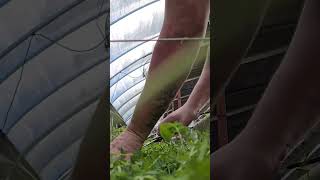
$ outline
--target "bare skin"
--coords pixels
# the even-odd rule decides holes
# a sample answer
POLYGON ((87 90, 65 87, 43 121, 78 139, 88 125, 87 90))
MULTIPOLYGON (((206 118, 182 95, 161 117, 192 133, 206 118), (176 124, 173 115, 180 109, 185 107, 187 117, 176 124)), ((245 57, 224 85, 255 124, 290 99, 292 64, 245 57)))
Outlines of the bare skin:
POLYGON ((255 179, 270 180, 274 179, 276 172, 281 160, 287 151, 288 146, 295 144, 302 136, 309 129, 318 121, 320 114, 320 84, 318 82, 320 75, 319 66, 320 68, 320 49, 318 45, 320 38, 320 25, 319 21, 320 17, 320 2, 316 0, 306 0, 304 9, 301 16, 296 32, 283 62, 274 76, 250 120, 245 128, 235 140, 212 155, 211 160, 211 172, 214 179, 225 180, 240 180, 255 179))
POLYGON ((209 99, 210 97, 210 56, 206 61, 203 69, 199 79, 197 83, 191 93, 187 101, 183 106, 171 113, 166 117, 160 120, 162 124, 163 123, 177 121, 181 123, 186 126, 188 126, 192 121, 196 119, 197 115, 197 113, 209 99))
MULTIPOLYGON (((144 89, 136 106, 135 111, 130 124, 125 132, 115 139, 110 145, 111 153, 117 153, 121 149, 128 153, 134 152, 140 148, 147 137, 162 114, 166 109, 180 87, 187 77, 192 67, 194 61, 199 51, 200 42, 185 43, 178 41, 171 41, 167 42, 157 42, 154 49, 148 75, 144 89), (169 63, 174 63, 175 60, 174 55, 179 54, 188 54, 176 68, 183 70, 183 73, 178 76, 174 81, 160 86, 160 92, 154 93, 150 98, 150 92, 157 84, 161 84, 161 81, 157 80, 157 76, 161 76, 165 79, 170 79, 170 71, 162 67, 169 63), (129 142, 134 145, 125 145, 129 142), (161 73, 156 73, 161 71, 161 73)), ((160 33, 160 38, 181 37, 204 37, 209 14, 209 0, 166 0, 164 21, 162 29, 160 33)))
MULTIPOLYGON (((295 35, 293 40, 283 62, 273 78, 262 99, 245 129, 240 134, 236 139, 229 144, 212 155, 212 162, 211 171, 214 179, 225 180, 259 179, 266 180, 274 179, 278 167, 280 162, 287 150, 287 147, 293 145, 312 125, 316 123, 320 114, 320 97, 317 92, 320 92, 320 84, 316 83, 320 75, 319 72, 320 62, 315 59, 320 57, 319 47, 316 45, 320 39, 320 26, 319 22, 320 14, 320 2, 316 0, 307 0, 295 35)), ((218 79, 220 84, 214 93, 215 99, 223 88, 238 64, 245 53, 239 51, 238 58, 234 57, 234 61, 225 70, 222 77, 227 77, 222 79, 218 79)), ((250 45, 250 38, 246 42, 250 45)))

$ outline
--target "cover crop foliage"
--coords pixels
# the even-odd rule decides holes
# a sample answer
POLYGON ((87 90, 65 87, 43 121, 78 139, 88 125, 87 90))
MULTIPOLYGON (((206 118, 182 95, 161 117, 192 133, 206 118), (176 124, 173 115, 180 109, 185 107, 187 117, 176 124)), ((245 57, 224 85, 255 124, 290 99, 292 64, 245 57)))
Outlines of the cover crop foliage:
MULTIPOLYGON (((190 129, 178 123, 167 123, 160 126, 160 134, 164 140, 160 142, 150 143, 153 139, 149 139, 145 142, 145 146, 139 151, 134 154, 129 161, 125 160, 123 156, 117 156, 111 155, 110 174, 112 180, 195 180, 193 179, 202 180, 210 180, 210 144, 208 132, 204 132, 190 129)), ((112 130, 111 140, 124 130, 124 128, 112 130)))

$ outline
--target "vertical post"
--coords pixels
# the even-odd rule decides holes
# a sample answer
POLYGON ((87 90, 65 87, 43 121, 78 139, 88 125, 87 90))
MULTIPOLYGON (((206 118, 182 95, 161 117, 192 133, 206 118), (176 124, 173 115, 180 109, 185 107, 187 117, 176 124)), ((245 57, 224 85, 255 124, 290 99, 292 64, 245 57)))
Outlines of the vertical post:
POLYGON ((182 106, 181 101, 181 92, 180 88, 177 95, 178 103, 178 108, 180 108, 182 106))
POLYGON ((175 110, 174 105, 174 101, 172 101, 171 104, 170 113, 174 111, 175 110))
POLYGON ((218 137, 217 138, 218 144, 218 148, 219 148, 227 144, 228 142, 228 131, 227 122, 226 109, 225 98, 225 94, 223 93, 218 99, 217 105, 216 108, 217 112, 216 117, 217 115, 217 133, 218 137))

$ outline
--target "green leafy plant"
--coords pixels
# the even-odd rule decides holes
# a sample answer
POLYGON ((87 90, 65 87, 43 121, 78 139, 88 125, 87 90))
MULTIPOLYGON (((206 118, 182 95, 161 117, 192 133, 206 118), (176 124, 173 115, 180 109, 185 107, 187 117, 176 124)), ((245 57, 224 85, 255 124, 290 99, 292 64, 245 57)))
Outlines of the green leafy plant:
MULTIPOLYGON (((195 179, 200 180, 210 180, 210 154, 209 135, 208 133, 189 129, 178 123, 167 123, 160 126, 160 134, 164 140, 164 141, 148 144, 152 140, 147 140, 144 147, 133 155, 130 161, 125 160, 123 156, 111 156, 111 172, 110 172, 112 180, 171 180, 191 180, 195 179)), ((118 134, 122 129, 111 133, 118 134)))
POLYGON ((123 127, 117 128, 112 128, 111 130, 112 132, 110 137, 110 141, 111 141, 117 137, 119 135, 125 130, 125 129, 124 125, 123 127))

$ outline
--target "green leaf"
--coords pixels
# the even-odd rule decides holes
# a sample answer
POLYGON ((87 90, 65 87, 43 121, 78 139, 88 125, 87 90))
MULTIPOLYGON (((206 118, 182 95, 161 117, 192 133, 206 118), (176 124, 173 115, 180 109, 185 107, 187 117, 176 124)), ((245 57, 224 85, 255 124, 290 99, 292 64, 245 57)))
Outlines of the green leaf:
MULTIPOLYGON (((210 179, 210 145, 209 134, 206 132, 202 132, 195 130, 191 130, 178 123, 169 123, 162 127, 160 125, 160 135, 162 129, 162 136, 167 141, 154 143, 144 147, 133 155, 130 162, 125 160, 125 159, 111 155, 110 174, 112 180, 169 180, 191 180, 195 179, 208 180, 210 179), (171 138, 177 134, 178 138, 171 138)), ((111 131, 113 133, 118 134, 120 130, 111 131)))
POLYGON ((176 132, 177 134, 177 124, 175 123, 164 123, 160 125, 160 134, 162 138, 166 141, 170 141, 171 139, 175 134, 176 132))

